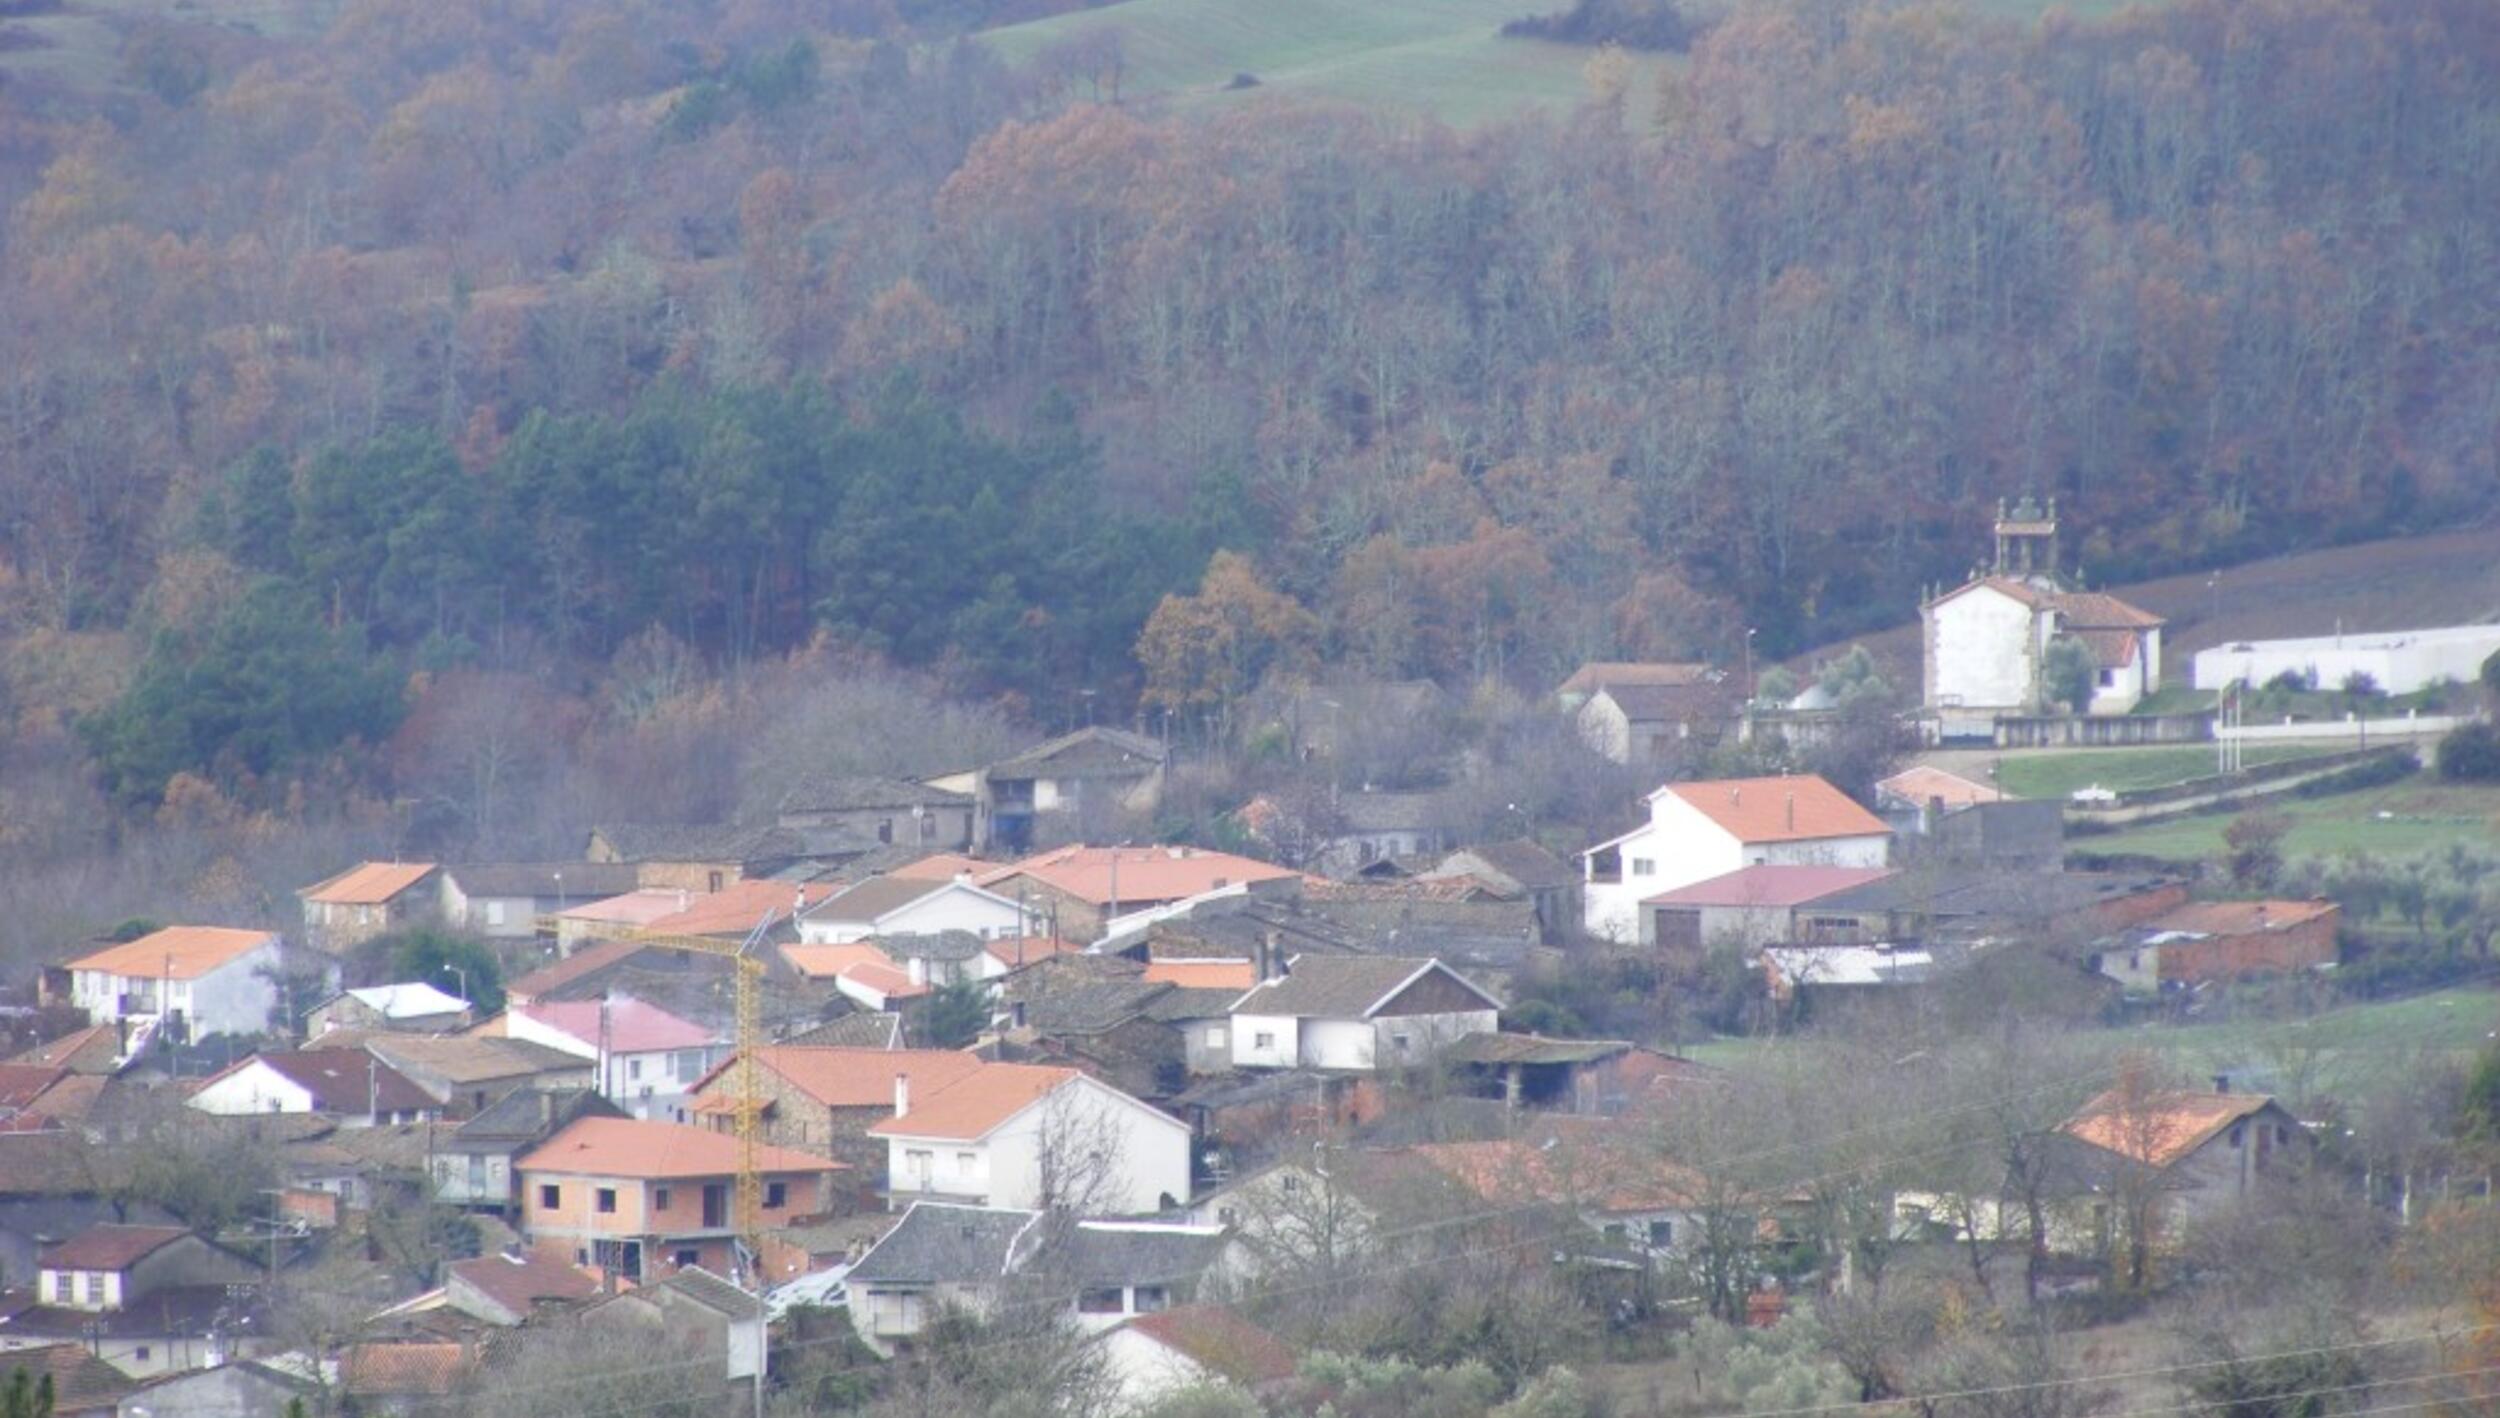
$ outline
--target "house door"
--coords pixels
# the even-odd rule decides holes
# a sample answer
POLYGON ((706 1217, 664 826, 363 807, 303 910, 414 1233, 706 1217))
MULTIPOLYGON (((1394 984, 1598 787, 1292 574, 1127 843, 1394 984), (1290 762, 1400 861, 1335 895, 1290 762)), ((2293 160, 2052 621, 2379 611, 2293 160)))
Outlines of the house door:
POLYGON ((702 1193, 702 1226, 708 1229, 722 1228, 728 1225, 728 1187, 724 1184, 705 1184, 702 1193))

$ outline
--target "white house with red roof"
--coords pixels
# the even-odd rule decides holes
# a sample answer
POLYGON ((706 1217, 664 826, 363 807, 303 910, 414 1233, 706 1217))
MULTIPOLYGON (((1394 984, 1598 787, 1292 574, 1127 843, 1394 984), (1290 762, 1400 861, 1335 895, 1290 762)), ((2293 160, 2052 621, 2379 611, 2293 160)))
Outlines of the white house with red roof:
POLYGON ((922 1200, 1008 1208, 1066 1207, 1095 1214, 1145 1214, 1179 1204, 1191 1195, 1190 1128, 1183 1122, 1072 1068, 990 1063, 923 1093, 899 1074, 894 1081, 894 1115, 867 1131, 888 1144, 888 1203, 897 1208, 922 1200))
POLYGON ((509 1038, 536 1043, 597 1062, 600 1093, 638 1119, 686 1122, 689 1090, 731 1051, 718 1032, 631 996, 618 994, 602 999, 571 1001, 539 1000, 513 1006, 504 1017, 504 1031, 509 1038))
POLYGON ((127 1052, 135 1054, 162 1021, 193 1040, 217 1033, 253 1034, 272 1029, 272 1014, 281 1001, 277 983, 282 963, 282 941, 275 933, 260 930, 174 925, 68 962, 72 1000, 98 1024, 127 1019, 134 1025, 127 1052))
POLYGON ((2081 643, 2093 658, 2096 678, 2088 709, 2094 715, 2125 714, 2160 687, 2163 619, 2108 594, 2075 589, 2059 572, 2055 501, 2042 508, 2026 499, 2009 510, 2001 504, 1996 525, 1996 553, 1992 567, 1922 606, 1925 640, 1924 703, 1944 720, 1947 737, 1991 732, 1996 716, 2066 713, 2042 680, 2050 645, 2063 638, 2081 643))
POLYGON ((398 1071, 363 1049, 314 1048, 253 1054, 204 1081, 185 1101, 190 1108, 220 1116, 251 1116, 275 1113, 323 1115, 348 1128, 424 1122, 440 1116, 440 1102, 398 1071))
POLYGON ((1649 821, 1583 852, 1585 928, 1592 934, 1626 944, 1643 940, 1645 900, 1752 866, 1778 865, 1880 868, 1890 864, 1891 832, 1884 822, 1818 775, 1785 776, 1668 784, 1648 795, 1649 821))

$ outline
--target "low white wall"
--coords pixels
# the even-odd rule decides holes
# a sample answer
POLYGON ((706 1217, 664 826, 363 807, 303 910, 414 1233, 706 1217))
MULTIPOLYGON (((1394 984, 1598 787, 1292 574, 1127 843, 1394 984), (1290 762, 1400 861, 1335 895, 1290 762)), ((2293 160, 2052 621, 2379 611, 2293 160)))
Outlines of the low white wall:
POLYGON ((2249 742, 2284 741, 2349 742, 2359 745, 2370 741, 2443 735, 2476 720, 2476 716, 2408 714, 2404 716, 2316 721, 2291 721, 2274 724, 2244 724, 2235 728, 2216 728, 2216 738, 2249 742))

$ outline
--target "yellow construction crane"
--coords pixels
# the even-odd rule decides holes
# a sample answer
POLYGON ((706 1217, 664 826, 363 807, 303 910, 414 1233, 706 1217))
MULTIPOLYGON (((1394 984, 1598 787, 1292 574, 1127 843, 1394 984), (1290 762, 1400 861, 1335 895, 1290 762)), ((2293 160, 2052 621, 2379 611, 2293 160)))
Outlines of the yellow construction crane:
MULTIPOLYGON (((762 1180, 759 1161, 762 1100, 757 1050, 763 1039, 761 1020, 762 979, 765 969, 762 953, 768 932, 782 918, 779 911, 770 911, 736 944, 725 938, 648 931, 625 925, 602 929, 603 939, 726 959, 733 965, 736 1064, 734 1129, 739 1152, 734 1196, 736 1225, 759 1270, 762 1263, 762 1180)), ((552 917, 540 921, 542 933, 553 935, 557 926, 552 917)))

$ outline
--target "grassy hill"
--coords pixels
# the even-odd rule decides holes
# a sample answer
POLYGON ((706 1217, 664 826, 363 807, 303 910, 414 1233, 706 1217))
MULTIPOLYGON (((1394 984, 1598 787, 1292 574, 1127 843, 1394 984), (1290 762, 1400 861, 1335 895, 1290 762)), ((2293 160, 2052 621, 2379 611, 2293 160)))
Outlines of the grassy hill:
MULTIPOLYGON (((2446 783, 2427 771, 2400 782, 2360 792, 2274 803, 2254 810, 2280 812, 2292 821, 2282 847, 2288 856, 2333 856, 2360 851, 2382 857, 2406 857, 2440 853, 2455 845, 2487 850, 2500 843, 2500 788, 2446 783)), ((2069 838, 2069 851, 2136 855, 2182 861, 2215 859, 2224 851, 2224 832, 2238 814, 2199 814, 2106 834, 2069 838)))
MULTIPOLYGON (((1425 113, 1460 126, 1494 121, 1533 106, 1567 108, 1588 95, 1583 71, 1593 51, 1576 46, 1500 37, 1502 24, 1541 7, 1538 0, 1126 0, 1121 4, 988 31, 981 39, 1003 58, 1022 63, 1068 41, 1107 31, 1118 33, 1128 64, 1123 99, 1158 97, 1189 108, 1214 108, 1277 93, 1345 100, 1425 113), (1237 73, 1256 77, 1257 87, 1229 89, 1237 73)), ((1635 56, 1634 111, 1645 111, 1669 57, 1635 56)))

